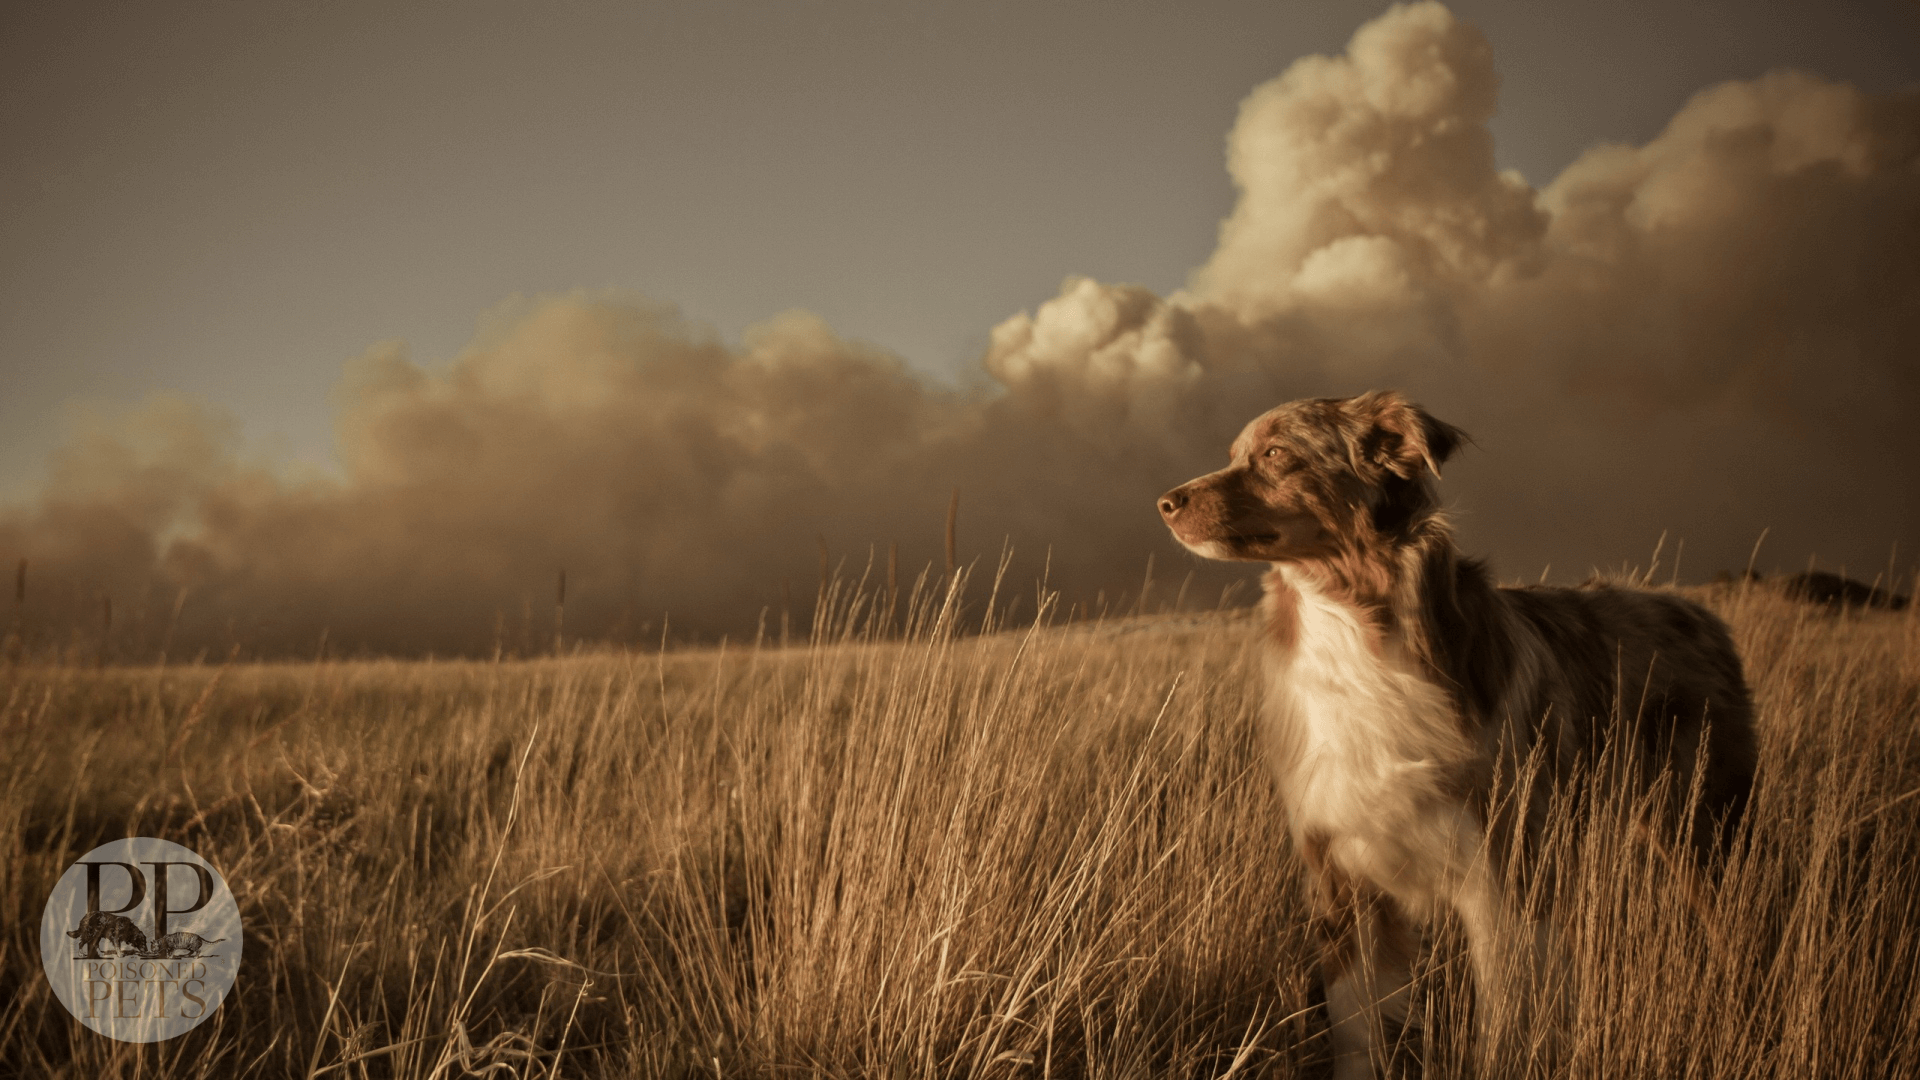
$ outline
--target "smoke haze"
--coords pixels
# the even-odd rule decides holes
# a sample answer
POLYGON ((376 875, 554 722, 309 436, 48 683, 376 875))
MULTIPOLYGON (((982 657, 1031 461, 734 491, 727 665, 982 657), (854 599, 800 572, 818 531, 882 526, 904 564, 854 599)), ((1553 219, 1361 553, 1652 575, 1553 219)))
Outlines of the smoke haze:
POLYGON ((978 377, 959 387, 932 382, 880 347, 846 339, 804 311, 775 316, 732 345, 643 297, 583 293, 508 304, 445 370, 423 370, 399 344, 380 344, 349 364, 334 396, 342 476, 296 475, 251 463, 231 421, 176 398, 81 417, 36 503, 0 511, 0 557, 26 558, 44 618, 119 603, 121 632, 182 649, 234 641, 263 652, 311 650, 323 631, 342 649, 476 651, 550 640, 556 572, 568 571, 567 629, 586 638, 657 639, 662 612, 689 633, 751 633, 763 613, 809 615, 823 549, 855 572, 898 544, 903 577, 940 560, 946 502, 959 489, 962 562, 1014 548, 1016 592, 1042 573, 1077 603, 1137 593, 1151 552, 1164 596, 1192 571, 1188 601, 1209 605, 1246 570, 1198 565, 1166 539, 1151 502, 1161 490, 1222 463, 1229 438, 1253 415, 1289 398, 1397 386, 1476 437, 1443 484, 1469 547, 1506 576, 1580 578, 1592 567, 1644 561, 1662 530, 1686 541, 1684 576, 1743 566, 1761 529, 1771 529, 1761 567, 1816 558, 1869 577, 1920 532, 1914 466, 1920 455, 1920 93, 1874 94, 1787 72, 1703 90, 1647 145, 1594 147, 1540 190, 1496 167, 1488 125, 1499 96, 1493 55, 1479 33, 1432 3, 1394 8, 1358 31, 1342 57, 1309 56, 1248 95, 1228 139, 1227 164, 1240 196, 1211 257, 1176 294, 1070 277, 1056 297, 995 327, 978 377))

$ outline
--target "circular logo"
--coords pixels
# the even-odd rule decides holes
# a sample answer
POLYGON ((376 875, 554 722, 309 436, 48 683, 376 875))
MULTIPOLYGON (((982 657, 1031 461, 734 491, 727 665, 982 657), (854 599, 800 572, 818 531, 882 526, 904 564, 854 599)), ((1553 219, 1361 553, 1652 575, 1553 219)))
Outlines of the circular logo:
POLYGON ((99 846, 71 865, 57 883, 43 913, 40 938, 44 969, 59 1000, 86 1026, 116 1040, 144 1043, 166 1040, 192 1029, 212 1014, 232 987, 241 959, 242 939, 238 905, 221 876, 207 862, 179 843, 148 837, 132 837, 99 846))

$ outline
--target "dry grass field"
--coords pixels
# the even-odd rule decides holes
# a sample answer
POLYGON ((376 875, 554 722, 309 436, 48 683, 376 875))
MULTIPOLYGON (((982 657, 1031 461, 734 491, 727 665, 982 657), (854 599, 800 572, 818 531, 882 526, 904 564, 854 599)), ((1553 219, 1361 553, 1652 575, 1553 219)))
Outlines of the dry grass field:
MULTIPOLYGON (((953 604, 919 605, 905 635, 871 635, 859 600, 843 600, 810 642, 526 661, 1 668, 0 1074, 27 1077, 1134 1077, 1321 1076, 1329 1065, 1297 869, 1252 740, 1251 622, 1231 614, 986 629, 953 604), (79 1026, 47 990, 36 939, 43 902, 67 863, 103 840, 130 834, 176 839, 218 865, 238 896, 248 933, 240 982, 214 1018, 184 1037, 155 1045, 115 1044, 79 1026)), ((1920 1075, 1920 624, 1913 614, 1833 612, 1791 603, 1756 585, 1700 593, 1732 622, 1759 705, 1763 766, 1746 834, 1703 906, 1630 821, 1642 809, 1624 800, 1587 806, 1589 842, 1549 852, 1571 953, 1572 1004, 1549 1058, 1503 1061, 1496 1073, 1607 1077, 1863 1077, 1920 1075)), ((1457 931, 1441 925, 1418 979, 1428 1076, 1471 1076, 1471 995, 1457 931)))

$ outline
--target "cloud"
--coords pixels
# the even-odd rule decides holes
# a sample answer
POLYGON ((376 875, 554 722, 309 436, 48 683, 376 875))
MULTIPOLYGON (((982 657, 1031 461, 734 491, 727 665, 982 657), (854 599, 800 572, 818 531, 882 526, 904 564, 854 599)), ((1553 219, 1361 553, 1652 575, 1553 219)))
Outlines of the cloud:
POLYGON ((1684 536, 1696 571, 1741 564, 1762 527, 1786 558, 1869 564, 1916 535, 1920 325, 1920 93, 1879 95, 1789 72, 1703 90, 1646 146, 1596 146, 1540 191, 1497 168, 1489 130, 1499 83, 1485 38, 1433 2, 1395 8, 1359 29, 1344 56, 1304 58, 1248 96, 1229 137, 1228 168, 1241 194, 1211 257, 1176 294, 1070 276, 1057 296, 994 327, 976 387, 946 387, 799 311, 776 316, 731 346, 660 305, 622 294, 575 294, 509 304, 445 370, 424 370, 392 343, 349 363, 335 396, 342 477, 290 477, 247 463, 231 423, 175 398, 82 418, 37 503, 0 512, 0 554, 30 558, 45 625, 118 595, 127 640, 244 644, 264 652, 310 649, 323 630, 345 648, 478 651, 548 639, 555 575, 569 572, 567 625, 584 636, 632 640, 656 633, 662 612, 687 631, 749 633, 764 613, 809 613, 822 550, 859 568, 897 543, 908 571, 938 561, 948 493, 961 490, 963 554, 993 559, 1011 541, 1020 591, 1051 557, 1051 581, 1079 601, 1137 591, 1148 553, 1158 553, 1163 582, 1193 573, 1206 599, 1235 574, 1176 555, 1150 507, 1157 491, 1217 464, 1233 431, 1267 406, 1297 396, 1399 386, 1475 434, 1480 448, 1448 472, 1468 543, 1512 574, 1640 560, 1663 528, 1684 536))
MULTIPOLYGON (((1596 146, 1540 191, 1497 168, 1488 128, 1499 86, 1489 49, 1478 32, 1433 3, 1397 7, 1360 29, 1343 57, 1307 57, 1248 96, 1229 140, 1229 167, 1241 195, 1212 256, 1179 292, 1156 302, 1127 287, 1073 280, 1031 320, 1056 342, 1104 308, 1125 304, 1132 325, 1198 328, 1135 352, 1140 370, 1183 371, 1189 399, 1215 398, 1214 387, 1245 388, 1241 417, 1290 392, 1347 394, 1378 385, 1399 385, 1474 432, 1482 450, 1462 463, 1465 534, 1512 573, 1554 563, 1571 572, 1643 558, 1663 528, 1688 536, 1699 570, 1742 563, 1763 528, 1776 549, 1871 571, 1920 525, 1913 468, 1920 442, 1912 422, 1920 385, 1920 92, 1873 95, 1796 72, 1712 87, 1697 96, 1646 146, 1596 146)), ((1097 353, 1105 370, 1130 370, 1122 336, 1081 352, 1026 344, 1048 339, 1021 316, 1004 324, 989 365, 1075 377, 1097 353)))

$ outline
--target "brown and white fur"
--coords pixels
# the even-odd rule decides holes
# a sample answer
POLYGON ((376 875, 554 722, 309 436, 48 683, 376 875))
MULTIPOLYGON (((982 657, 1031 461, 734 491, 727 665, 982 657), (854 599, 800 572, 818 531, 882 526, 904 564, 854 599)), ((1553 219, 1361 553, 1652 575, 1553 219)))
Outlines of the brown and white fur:
POLYGON ((1469 937, 1482 1054, 1490 1060, 1504 1040, 1526 1036, 1519 1019, 1540 996, 1557 951, 1548 924, 1530 919, 1509 886, 1509 855, 1537 840, 1552 787, 1595 783, 1601 758, 1628 764, 1605 772, 1609 782, 1645 783, 1669 766, 1685 786, 1699 766, 1703 780, 1691 837, 1702 860, 1732 831, 1747 799, 1755 760, 1750 702, 1738 657, 1721 620, 1677 595, 1605 586, 1496 588, 1482 564, 1459 555, 1432 482, 1466 436, 1390 391, 1352 398, 1296 401, 1255 418, 1234 441, 1228 466, 1172 489, 1157 504, 1179 542, 1206 558, 1269 562, 1264 581, 1265 684, 1262 725, 1297 849, 1310 871, 1337 1077, 1367 1076, 1387 1061, 1393 1029, 1404 1019, 1419 926, 1451 907, 1469 937), (1531 757, 1536 782, 1516 793, 1514 781, 1531 757))

